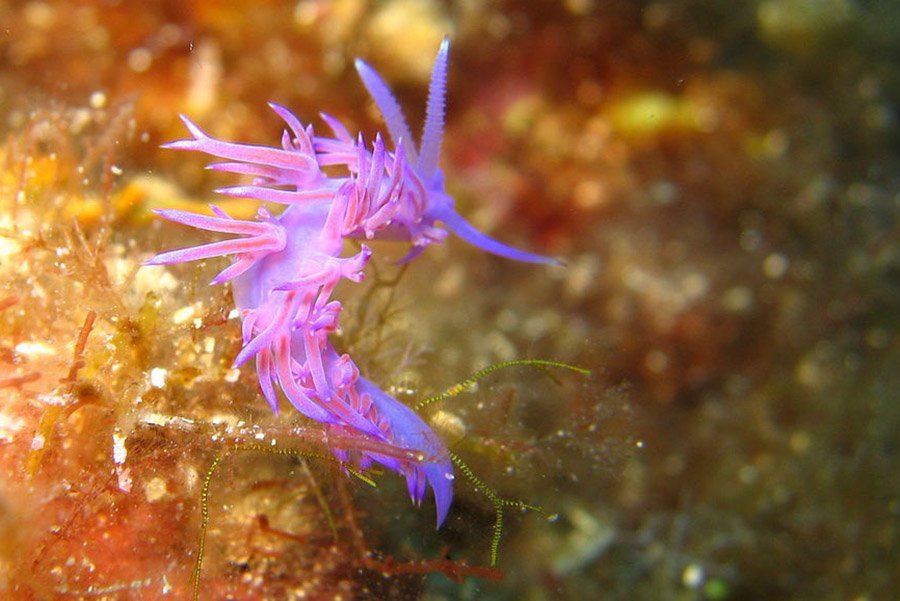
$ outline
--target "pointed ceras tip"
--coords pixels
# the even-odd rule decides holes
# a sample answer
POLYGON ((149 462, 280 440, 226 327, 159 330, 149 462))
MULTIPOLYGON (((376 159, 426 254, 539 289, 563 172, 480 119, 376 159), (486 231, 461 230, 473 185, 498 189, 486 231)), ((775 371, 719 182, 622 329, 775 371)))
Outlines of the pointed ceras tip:
POLYGON ((420 146, 420 152, 416 164, 419 174, 430 186, 437 170, 443 137, 446 106, 447 76, 449 45, 449 36, 444 36, 433 64, 426 108, 426 116, 420 146))

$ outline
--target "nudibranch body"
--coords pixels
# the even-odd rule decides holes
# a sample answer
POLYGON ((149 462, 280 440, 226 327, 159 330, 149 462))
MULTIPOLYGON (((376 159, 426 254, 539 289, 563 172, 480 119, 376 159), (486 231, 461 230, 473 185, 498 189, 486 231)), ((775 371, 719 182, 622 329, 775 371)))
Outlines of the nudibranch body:
POLYGON ((157 210, 160 217, 199 229, 236 235, 240 237, 162 253, 145 262, 155 266, 233 254, 235 260, 212 280, 214 284, 231 281, 242 321, 243 346, 234 362, 237 367, 254 358, 262 394, 276 414, 279 406, 277 389, 300 413, 337 433, 368 437, 412 454, 391 456, 371 451, 333 449, 342 461, 352 461, 364 469, 374 461, 404 476, 413 502, 420 505, 429 485, 435 494, 438 527, 443 523, 453 499, 453 468, 445 444, 412 410, 361 376, 352 358, 335 350, 328 336, 337 329, 342 305, 330 297, 341 278, 360 282, 372 252, 364 243, 355 255, 342 256, 344 238, 407 240, 411 245, 408 261, 447 235, 438 222, 467 241, 491 253, 521 261, 556 264, 555 260, 508 247, 478 231, 455 211, 453 199, 446 193, 438 164, 443 130, 449 40, 444 38, 434 64, 421 146, 417 148, 397 102, 380 76, 360 59, 355 62, 360 77, 385 119, 395 149, 389 150, 379 134, 368 149, 361 135, 354 140, 342 124, 326 114, 321 116, 332 131, 332 137, 318 136, 281 105, 269 105, 286 122, 281 148, 225 142, 210 137, 186 117, 181 117, 193 138, 168 143, 167 148, 199 151, 226 160, 209 165, 213 169, 252 176, 252 184, 219 189, 220 193, 286 206, 277 216, 261 206, 256 220, 237 220, 213 205, 213 217, 180 210, 157 210), (322 167, 339 166, 346 174, 327 176, 322 167))

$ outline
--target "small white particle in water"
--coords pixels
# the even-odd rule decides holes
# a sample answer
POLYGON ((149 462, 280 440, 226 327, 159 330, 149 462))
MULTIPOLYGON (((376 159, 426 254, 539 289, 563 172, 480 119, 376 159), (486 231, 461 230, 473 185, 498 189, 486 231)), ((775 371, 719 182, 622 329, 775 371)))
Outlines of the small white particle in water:
POLYGON ((14 241, 4 238, 0 238, 0 257, 5 257, 12 256, 18 254, 21 250, 21 246, 14 241))
POLYGON ((735 286, 725 291, 722 296, 722 304, 728 310, 734 312, 746 312, 751 308, 754 302, 753 292, 747 286, 735 286))
POLYGON ((25 423, 23 420, 10 416, 5 413, 0 413, 0 442, 10 443, 14 440, 16 433, 23 429, 25 423))
POLYGON ((690 564, 684 570, 682 576, 682 583, 687 587, 693 589, 697 589, 703 584, 705 577, 703 567, 697 564, 690 564))
POLYGON ((127 450, 125 444, 126 438, 127 437, 118 432, 114 432, 112 436, 113 440, 113 455, 114 463, 120 465, 125 462, 127 455, 127 450))
POLYGON ((444 475, 446 479, 451 481, 455 480, 455 478, 454 474, 448 472, 444 474, 444 475))
POLYGON ((102 109, 106 104, 106 94, 98 90, 92 94, 90 100, 87 101, 91 103, 91 108, 98 109, 102 109))
POLYGON ((45 437, 40 434, 35 434, 32 440, 31 445, 31 450, 35 451, 39 450, 43 448, 45 443, 45 437))
POLYGON ((261 432, 259 432, 254 435, 254 437, 255 439, 260 440, 264 440, 266 437, 265 433, 261 432))
POLYGON ((144 486, 144 491, 146 498, 149 502, 155 502, 165 497, 168 493, 166 481, 160 477, 156 477, 148 481, 144 486))
POLYGON ((19 354, 31 356, 52 356, 58 354, 55 348, 43 342, 22 342, 16 345, 15 350, 19 354))
POLYGON ((240 369, 231 369, 224 375, 224 380, 229 383, 234 383, 238 381, 240 374, 240 369))
POLYGON ((67 405, 72 399, 70 395, 39 394, 37 397, 37 401, 44 405, 51 406, 59 406, 61 407, 67 405))
POLYGON ((190 466, 185 465, 181 467, 181 469, 185 483, 188 489, 191 490, 195 489, 199 481, 199 474, 196 469, 190 466))
POLYGON ((789 266, 789 259, 784 255, 777 253, 773 253, 768 255, 763 262, 763 271, 766 276, 771 279, 778 279, 784 276, 788 270, 789 266))
POLYGON ((128 67, 133 71, 137 73, 142 73, 147 71, 153 63, 153 55, 148 49, 139 47, 130 52, 127 58, 128 67))
POLYGON ((179 325, 186 322, 194 316, 195 310, 194 306, 190 305, 181 308, 177 310, 173 313, 173 323, 179 325))
POLYGON ((158 388, 162 388, 166 385, 167 370, 160 368, 153 368, 150 372, 150 382, 153 387, 158 388))
POLYGON ((239 421, 234 415, 230 414, 218 413, 220 414, 215 414, 208 418, 210 422, 215 425, 224 425, 229 428, 233 428, 237 427, 239 421))
POLYGON ((110 168, 111 173, 118 176, 118 175, 122 175, 124 172, 122 168, 116 165, 112 165, 110 168))
POLYGON ((638 448, 644 448, 644 441, 640 440, 636 442, 635 445, 638 448))
POLYGON ((238 318, 239 317, 239 313, 238 309, 234 308, 229 312, 227 317, 229 320, 238 318))
POLYGON ((697 272, 691 272, 684 276, 680 283, 681 290, 686 297, 690 300, 696 300, 702 297, 708 292, 709 286, 708 280, 704 274, 697 272))
POLYGON ((160 426, 164 426, 170 424, 170 419, 168 416, 158 413, 151 413, 146 414, 142 416, 142 422, 149 425, 160 426))

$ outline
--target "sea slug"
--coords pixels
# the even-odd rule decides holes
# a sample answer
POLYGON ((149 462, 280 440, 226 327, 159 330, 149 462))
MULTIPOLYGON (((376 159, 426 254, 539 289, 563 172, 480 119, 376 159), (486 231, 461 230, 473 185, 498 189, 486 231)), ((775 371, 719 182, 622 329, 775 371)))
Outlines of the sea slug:
POLYGON ((454 202, 444 189, 444 178, 438 163, 443 135, 449 39, 444 38, 433 66, 423 135, 418 149, 399 106, 383 79, 359 58, 355 64, 363 83, 383 115, 394 146, 391 151, 379 133, 369 147, 361 135, 354 139, 336 118, 321 114, 333 135, 321 137, 281 105, 269 104, 287 125, 279 148, 226 142, 211 138, 185 116, 181 117, 192 137, 163 145, 172 149, 199 151, 226 160, 209 165, 211 169, 252 176, 252 183, 216 190, 221 193, 285 206, 277 216, 260 207, 256 220, 237 220, 212 205, 213 216, 177 210, 156 210, 161 217, 190 227, 239 236, 198 246, 164 252, 148 260, 146 265, 161 265, 231 255, 236 259, 212 280, 214 284, 230 281, 242 321, 243 346, 233 363, 237 367, 254 358, 262 394, 277 414, 279 405, 277 389, 299 412, 337 434, 370 438, 416 454, 416 459, 401 459, 376 452, 334 448, 337 457, 365 469, 374 461, 406 477, 411 500, 419 506, 429 485, 435 494, 438 528, 446 518, 453 496, 453 468, 446 446, 417 414, 361 375, 352 358, 335 350, 328 336, 337 328, 342 306, 330 296, 342 277, 359 283, 372 253, 364 243, 355 255, 342 256, 344 238, 408 240, 412 247, 404 260, 411 260, 429 245, 442 242, 447 233, 438 223, 472 244, 494 254, 521 261, 553 264, 556 260, 510 248, 478 231, 454 210, 454 202), (344 175, 333 175, 338 167, 344 175))

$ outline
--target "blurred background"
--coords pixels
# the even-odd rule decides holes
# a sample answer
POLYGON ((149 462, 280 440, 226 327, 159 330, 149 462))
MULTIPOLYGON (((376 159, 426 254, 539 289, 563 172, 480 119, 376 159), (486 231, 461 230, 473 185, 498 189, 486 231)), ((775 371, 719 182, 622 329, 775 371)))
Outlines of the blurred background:
MULTIPOLYGON (((393 87, 415 132, 421 127, 430 68, 442 36, 451 35, 447 125, 442 165, 459 210, 481 229, 510 245, 562 258, 566 268, 533 267, 489 257, 453 239, 403 270, 393 264, 407 249, 380 244, 366 285, 342 287, 344 329, 334 343, 352 354, 367 376, 410 405, 488 364, 522 358, 557 359, 593 370, 591 376, 510 367, 424 413, 449 444, 498 495, 540 505, 547 513, 507 511, 496 570, 469 577, 466 566, 487 566, 494 514, 492 503, 458 475, 456 502, 446 525, 435 533, 432 506, 409 508, 402 482, 385 473, 374 490, 318 461, 260 453, 233 453, 211 481, 210 523, 201 581, 202 599, 892 599, 900 588, 900 337, 900 148, 898 134, 900 4, 883 0, 342 0, 0 1, 0 525, 0 589, 8 599, 188 599, 198 546, 200 492, 211 461, 230 444, 270 435, 289 448, 300 416, 289 410, 273 418, 258 393, 252 368, 229 369, 241 341, 227 289, 206 287, 221 263, 142 269, 139 263, 158 251, 210 239, 152 218, 151 207, 201 207, 233 179, 203 170, 205 159, 158 148, 185 135, 181 112, 217 138, 276 145, 283 126, 265 103, 279 102, 322 131, 321 110, 372 138, 382 125, 353 68, 354 57, 367 59, 393 87)), ((256 203, 225 201, 232 214, 252 216, 256 203)))

